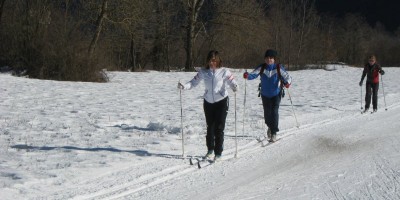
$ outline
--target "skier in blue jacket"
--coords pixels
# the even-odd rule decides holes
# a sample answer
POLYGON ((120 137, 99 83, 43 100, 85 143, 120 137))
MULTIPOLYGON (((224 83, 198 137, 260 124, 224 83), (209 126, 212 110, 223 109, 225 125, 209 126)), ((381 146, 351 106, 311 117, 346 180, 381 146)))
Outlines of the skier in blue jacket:
POLYGON ((238 89, 238 85, 229 69, 222 67, 222 61, 219 55, 219 52, 214 50, 209 52, 205 67, 199 70, 195 77, 190 81, 185 84, 178 82, 178 89, 182 89, 189 90, 195 87, 203 80, 205 86, 204 101, 203 105, 207 126, 206 144, 208 150, 205 157, 210 158, 214 152, 214 160, 216 161, 221 158, 223 148, 225 123, 228 111, 229 103, 228 92, 227 90, 228 86, 236 93, 238 89))
POLYGON ((253 80, 260 76, 261 84, 261 95, 264 113, 265 122, 268 127, 267 135, 269 142, 274 142, 277 140, 276 135, 279 130, 278 126, 279 124, 279 107, 282 96, 283 90, 282 86, 289 88, 292 80, 290 76, 281 64, 276 64, 275 60, 277 56, 277 52, 273 49, 269 49, 265 52, 265 56, 264 58, 265 62, 257 66, 251 73, 245 72, 243 75, 244 78, 248 80, 253 80))

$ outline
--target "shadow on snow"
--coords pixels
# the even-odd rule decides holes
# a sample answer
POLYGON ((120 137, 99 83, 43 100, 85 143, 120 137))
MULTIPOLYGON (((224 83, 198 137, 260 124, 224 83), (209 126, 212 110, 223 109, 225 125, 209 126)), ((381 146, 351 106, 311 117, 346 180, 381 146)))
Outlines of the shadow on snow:
POLYGON ((77 147, 71 146, 62 146, 58 147, 44 146, 43 147, 33 146, 22 144, 24 145, 14 145, 10 147, 12 148, 22 150, 26 150, 35 151, 33 150, 41 151, 45 151, 58 150, 62 149, 72 151, 72 150, 93 152, 106 151, 119 153, 121 152, 126 153, 130 153, 134 154, 138 156, 147 157, 156 157, 171 158, 182 159, 182 155, 166 154, 151 153, 145 150, 123 150, 110 147, 106 148, 102 147, 88 148, 77 147))

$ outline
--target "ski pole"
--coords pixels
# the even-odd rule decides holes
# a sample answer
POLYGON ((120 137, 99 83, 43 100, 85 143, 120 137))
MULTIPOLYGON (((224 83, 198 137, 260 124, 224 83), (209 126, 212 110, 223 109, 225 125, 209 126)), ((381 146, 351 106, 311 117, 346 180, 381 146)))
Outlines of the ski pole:
POLYGON ((363 109, 362 102, 363 104, 362 99, 362 84, 360 87, 361 93, 360 94, 360 98, 361 112, 363 109))
MULTIPOLYGON (((247 79, 245 79, 244 95, 244 101, 243 105, 244 103, 243 110, 243 128, 242 130, 244 136, 244 132, 245 118, 246 103, 246 94, 247 96, 246 91, 247 83, 247 79)), ((247 70, 246 71, 247 73, 247 70)))
POLYGON ((385 108, 386 112, 388 110, 387 107, 385 98, 384 85, 383 80, 383 76, 381 75, 382 88, 384 100, 385 108))
POLYGON ((288 92, 289 99, 291 103, 292 110, 296 121, 297 127, 298 129, 300 126, 297 119, 294 109, 293 102, 292 104, 292 100, 289 90, 289 88, 287 88, 287 92, 288 92))
POLYGON ((234 92, 234 100, 235 98, 234 102, 235 110, 234 108, 235 112, 235 143, 236 149, 235 156, 233 157, 237 158, 238 152, 237 136, 237 111, 236 104, 237 106, 236 101, 236 92, 234 92))
MULTIPOLYGON (((183 151, 182 155, 183 159, 185 157, 184 144, 184 140, 183 125, 183 108, 182 104, 183 106, 182 99, 182 89, 179 89, 180 93, 180 100, 181 116, 181 127, 182 143, 182 151, 183 151)), ((179 82, 180 84, 180 81, 179 82)))

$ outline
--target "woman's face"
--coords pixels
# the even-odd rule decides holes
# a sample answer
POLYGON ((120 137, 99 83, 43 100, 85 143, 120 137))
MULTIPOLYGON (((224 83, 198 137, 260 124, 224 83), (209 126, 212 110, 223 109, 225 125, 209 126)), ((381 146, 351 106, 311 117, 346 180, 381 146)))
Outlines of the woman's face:
POLYGON ((265 62, 267 65, 274 64, 275 60, 275 58, 273 57, 265 57, 265 62))
POLYGON ((213 58, 209 61, 209 65, 210 69, 216 69, 218 66, 218 60, 214 58, 213 58))
POLYGON ((376 61, 374 60, 376 59, 369 59, 368 61, 370 65, 374 65, 376 61))

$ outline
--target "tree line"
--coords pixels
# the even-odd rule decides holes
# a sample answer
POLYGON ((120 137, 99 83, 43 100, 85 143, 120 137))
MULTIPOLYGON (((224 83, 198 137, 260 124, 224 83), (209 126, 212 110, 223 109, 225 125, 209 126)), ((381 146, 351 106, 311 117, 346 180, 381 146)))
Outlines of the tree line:
POLYGON ((284 63, 289 70, 302 69, 308 64, 342 62, 360 67, 368 54, 375 54, 383 66, 395 66, 400 64, 400 29, 394 33, 386 31, 383 25, 378 23, 371 27, 361 15, 351 14, 339 19, 332 16, 317 13, 314 0, 175 0, 121 0, 117 1, 99 0, 0 0, 0 66, 9 66, 18 71, 23 71, 31 77, 43 79, 81 81, 106 81, 102 69, 141 71, 150 69, 161 71, 181 70, 191 71, 198 66, 204 66, 205 56, 210 49, 217 49, 223 56, 223 65, 232 68, 249 68, 263 61, 263 54, 267 48, 275 48, 279 53, 279 62, 284 63))

